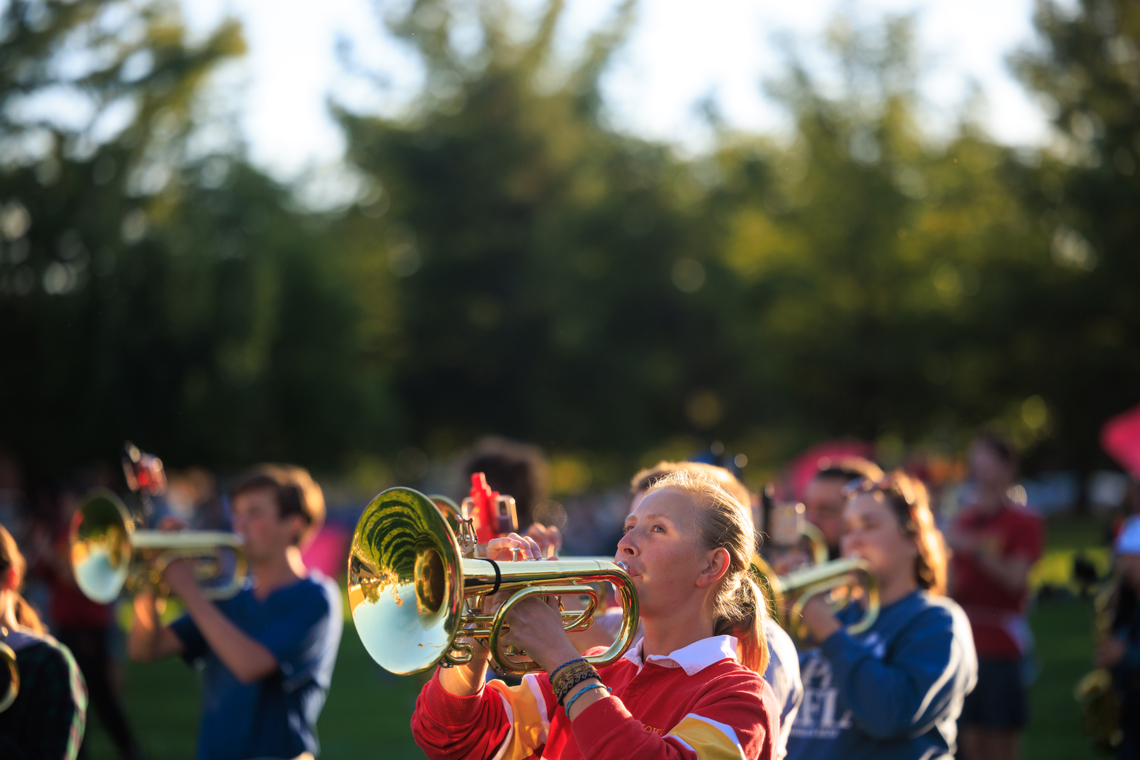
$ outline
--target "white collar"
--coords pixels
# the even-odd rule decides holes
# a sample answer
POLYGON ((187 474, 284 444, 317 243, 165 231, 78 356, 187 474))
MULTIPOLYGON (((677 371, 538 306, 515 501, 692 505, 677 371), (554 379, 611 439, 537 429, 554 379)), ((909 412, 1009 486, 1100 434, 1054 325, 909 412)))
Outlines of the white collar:
MULTIPOLYGON (((681 668, 690 676, 694 675, 709 666, 727 658, 736 659, 738 641, 735 636, 721 635, 703 639, 674 651, 667 655, 649 655, 646 661, 665 667, 681 668)), ((633 663, 640 669, 643 665, 642 651, 644 636, 626 652, 623 658, 633 663)))

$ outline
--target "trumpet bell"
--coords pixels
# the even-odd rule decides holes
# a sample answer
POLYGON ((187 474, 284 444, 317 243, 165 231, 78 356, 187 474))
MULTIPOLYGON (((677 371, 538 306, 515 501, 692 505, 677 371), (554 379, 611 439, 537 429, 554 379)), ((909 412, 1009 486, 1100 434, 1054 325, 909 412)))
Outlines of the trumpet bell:
POLYGON ((462 580, 460 576, 460 552, 455 534, 432 502, 414 490, 394 487, 378 495, 366 508, 352 538, 348 572, 348 597, 354 623, 368 653, 386 670, 403 676, 430 668, 451 650, 462 620, 462 580))
POLYGON ((72 568, 78 586, 88 598, 101 603, 113 603, 125 587, 131 594, 150 587, 163 594, 168 593, 162 581, 162 570, 171 560, 180 559, 191 562, 197 583, 205 597, 213 600, 230 598, 240 590, 246 577, 247 565, 240 538, 234 534, 218 531, 177 531, 137 530, 121 501, 111 491, 99 490, 89 497, 75 515, 70 530, 70 551, 72 568))
POLYGON ((132 555, 131 536, 134 531, 134 526, 120 500, 111 492, 101 490, 87 500, 75 516, 71 528, 71 560, 77 585, 89 599, 103 603, 113 602, 118 596, 130 573, 132 555))

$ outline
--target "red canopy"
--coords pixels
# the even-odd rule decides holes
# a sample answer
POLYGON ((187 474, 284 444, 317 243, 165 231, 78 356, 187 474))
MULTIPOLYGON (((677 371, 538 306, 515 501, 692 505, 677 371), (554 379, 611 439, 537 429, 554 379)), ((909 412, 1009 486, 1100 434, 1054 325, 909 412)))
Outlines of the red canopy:
POLYGON ((1115 459, 1134 477, 1140 477, 1140 405, 1108 420, 1101 430, 1101 444, 1105 451, 1115 459))

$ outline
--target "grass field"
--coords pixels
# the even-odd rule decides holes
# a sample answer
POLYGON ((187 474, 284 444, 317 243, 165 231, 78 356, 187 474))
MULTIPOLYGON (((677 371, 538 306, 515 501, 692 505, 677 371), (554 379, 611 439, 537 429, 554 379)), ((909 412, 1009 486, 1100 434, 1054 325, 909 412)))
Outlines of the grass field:
MULTIPOLYGON (((419 678, 397 678, 382 671, 366 654, 351 623, 346 624, 331 690, 319 724, 323 760, 354 760, 368 757, 392 759, 424 757, 410 738, 409 720, 421 682, 419 678)), ((1030 760, 1073 760, 1096 757, 1083 733, 1078 706, 1072 695, 1073 685, 1090 667, 1092 648, 1092 601, 1066 595, 1039 602, 1031 615, 1041 673, 1031 690, 1032 720, 1026 737, 1024 757, 1030 760)), ((135 729, 151 757, 160 760, 193 760, 198 708, 197 675, 178 660, 146 666, 126 665, 127 706, 135 729)), ((1098 546, 1102 540, 1102 527, 1088 519, 1059 518, 1049 521, 1049 551, 1044 563, 1047 580, 1061 580, 1074 551, 1098 546)), ((111 760, 117 756, 95 717, 88 722, 90 760, 111 760)))

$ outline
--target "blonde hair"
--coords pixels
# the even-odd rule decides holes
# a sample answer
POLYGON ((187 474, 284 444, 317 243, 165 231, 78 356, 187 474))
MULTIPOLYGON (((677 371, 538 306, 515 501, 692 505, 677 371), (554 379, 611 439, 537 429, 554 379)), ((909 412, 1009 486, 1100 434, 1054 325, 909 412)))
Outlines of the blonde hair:
POLYGON ((688 495, 696 508, 695 515, 701 545, 708 550, 724 548, 730 559, 729 567, 716 591, 714 602, 714 635, 734 635, 740 642, 740 660, 744 666, 762 675, 767 668, 769 653, 763 628, 767 607, 762 593, 751 575, 752 552, 756 542, 750 507, 743 503, 720 483, 713 467, 687 464, 655 480, 648 488, 647 495, 661 490, 674 490, 688 495))
POLYGON ((19 549, 15 540, 4 527, 0 525, 0 573, 5 573, 10 569, 14 569, 16 577, 15 592, 16 596, 15 607, 16 620, 19 625, 41 635, 47 633, 47 629, 31 605, 20 594, 27 568, 26 561, 19 549))
POLYGON ((745 507, 751 507, 751 494, 743 483, 726 468, 704 463, 692 462, 677 462, 661 461, 652 468, 641 469, 631 480, 631 493, 635 494, 643 491, 647 491, 656 483, 670 474, 680 470, 689 470, 710 478, 727 491, 745 507))

